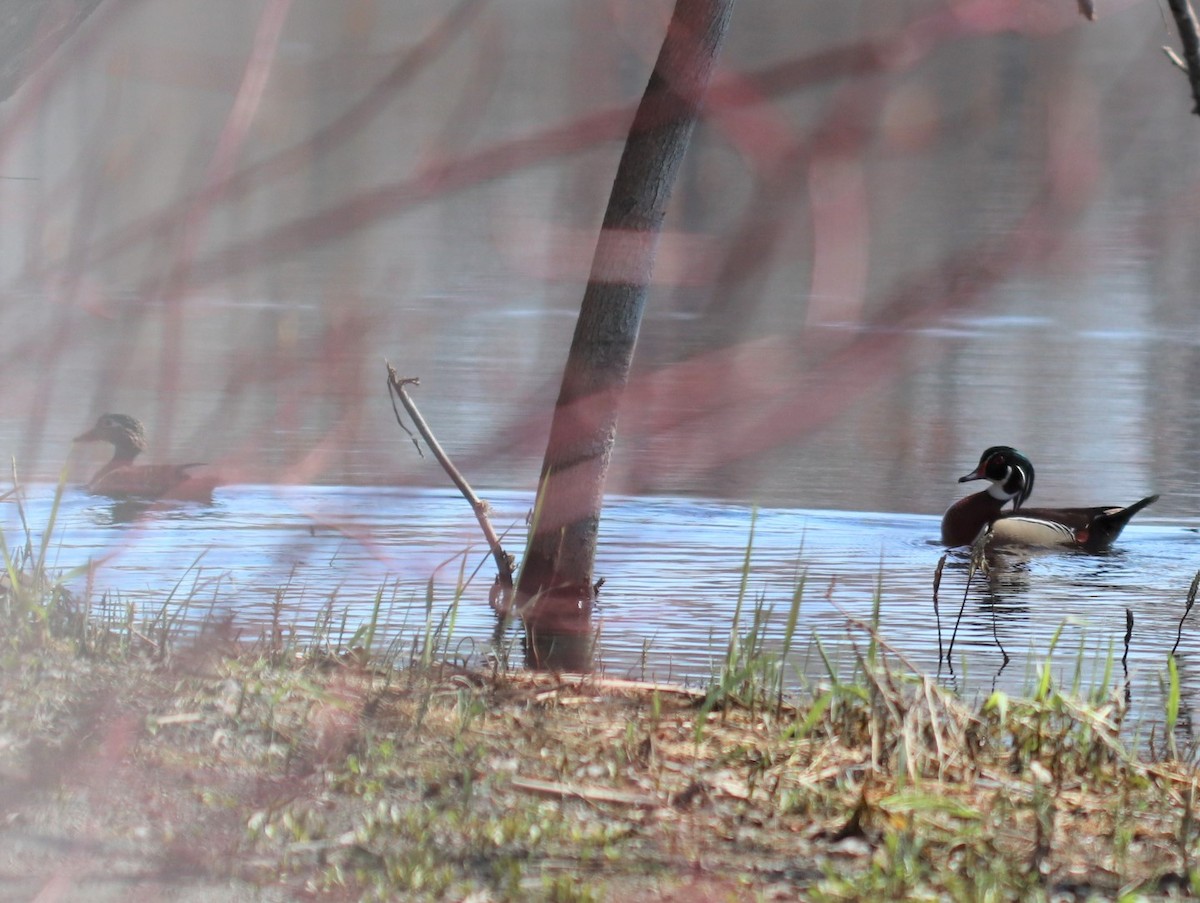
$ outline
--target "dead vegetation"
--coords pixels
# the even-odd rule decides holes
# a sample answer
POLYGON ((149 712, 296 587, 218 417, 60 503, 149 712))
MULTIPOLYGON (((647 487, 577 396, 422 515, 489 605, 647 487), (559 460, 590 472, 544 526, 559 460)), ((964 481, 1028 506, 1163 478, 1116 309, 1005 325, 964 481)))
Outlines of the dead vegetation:
POLYGON ((742 625, 745 593, 738 599, 724 660, 703 690, 586 676, 543 674, 452 661, 451 628, 430 613, 406 663, 373 655, 374 620, 340 644, 318 623, 302 646, 276 625, 259 645, 240 645, 222 622, 184 636, 176 610, 197 602, 182 592, 145 623, 121 605, 79 603, 43 570, 44 555, 28 535, 21 550, 5 550, 9 584, 0 595, 0 898, 52 900, 208 899, 602 900, 1151 899, 1199 891, 1196 750, 1182 746, 1179 673, 1168 659, 1162 720, 1146 738, 1128 728, 1123 685, 1089 692, 1059 688, 1047 662, 1022 700, 998 693, 970 705, 893 653, 872 623, 849 622, 854 666, 800 692, 786 692, 785 665, 798 623, 803 580, 799 580, 780 650, 765 648, 767 612, 755 605, 742 625))
POLYGON ((881 646, 862 658, 854 681, 816 688, 799 700, 738 699, 718 688, 697 692, 627 681, 476 670, 440 665, 391 671, 321 656, 286 662, 254 651, 153 663, 134 653, 99 659, 50 643, 34 652, 8 653, 0 671, 0 774, 5 898, 97 899, 149 892, 176 898, 571 900, 948 899, 1142 898, 1190 892, 1196 879, 1195 770, 1184 762, 1129 748, 1121 734, 1122 699, 1069 699, 1047 683, 1028 701, 995 696, 973 711, 931 680, 895 669, 881 646))

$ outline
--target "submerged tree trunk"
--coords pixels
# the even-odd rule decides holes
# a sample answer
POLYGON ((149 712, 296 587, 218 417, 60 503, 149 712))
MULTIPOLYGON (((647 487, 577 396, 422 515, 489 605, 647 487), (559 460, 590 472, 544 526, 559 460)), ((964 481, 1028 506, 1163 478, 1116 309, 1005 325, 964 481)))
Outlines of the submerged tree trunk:
POLYGON ((563 377, 541 474, 534 526, 517 587, 518 602, 527 630, 527 656, 534 667, 587 670, 591 659, 590 613, 594 602, 593 565, 606 476, 615 439, 618 412, 640 326, 664 214, 736 0, 677 0, 664 41, 640 104, 616 174, 563 377))

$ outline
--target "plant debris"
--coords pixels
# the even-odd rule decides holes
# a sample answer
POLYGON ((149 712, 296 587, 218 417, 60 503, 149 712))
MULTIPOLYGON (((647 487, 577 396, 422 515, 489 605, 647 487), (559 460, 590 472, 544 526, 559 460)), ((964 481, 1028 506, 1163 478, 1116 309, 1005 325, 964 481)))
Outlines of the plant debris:
POLYGON ((742 701, 712 693, 638 682, 432 666, 398 670, 365 666, 357 657, 284 660, 251 649, 151 662, 136 655, 88 657, 54 643, 8 655, 0 668, 0 895, 7 899, 125 899, 131 894, 177 899, 652 900, 1033 899, 1176 895, 1196 886, 1196 770, 1177 759, 1132 751, 1121 741, 1121 698, 1074 700, 1047 688, 1033 701, 994 696, 974 711, 936 683, 868 659, 854 683, 814 688, 806 699, 742 701))

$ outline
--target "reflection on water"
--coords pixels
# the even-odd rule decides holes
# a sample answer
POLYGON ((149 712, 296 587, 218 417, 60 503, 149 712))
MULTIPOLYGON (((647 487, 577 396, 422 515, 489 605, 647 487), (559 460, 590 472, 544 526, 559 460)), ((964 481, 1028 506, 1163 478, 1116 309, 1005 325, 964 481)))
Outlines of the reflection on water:
MULTIPOLYGON (((777 648, 797 581, 804 583, 799 633, 792 656, 794 684, 852 673, 878 595, 881 634, 909 664, 971 695, 997 689, 1026 693, 1036 670, 1049 661, 1060 684, 1090 686, 1101 680, 1110 657, 1119 679, 1127 610, 1135 623, 1127 661, 1138 712, 1153 718, 1161 709, 1158 680, 1174 640, 1195 565, 1189 558, 1197 525, 1144 518, 1126 529, 1112 554, 1001 555, 967 588, 966 553, 949 555, 934 610, 931 581, 942 551, 936 517, 749 508, 698 500, 617 498, 606 509, 596 573, 606 578, 599 611, 601 665, 608 674, 694 683, 706 680, 723 657, 742 582, 742 566, 754 527, 743 609, 769 611, 768 645, 777 648), (950 667, 938 660, 954 638, 950 667)), ((381 592, 379 643, 408 642, 449 613, 460 578, 470 582, 454 617, 454 647, 464 655, 484 652, 494 626, 486 600, 492 569, 469 508, 450 490, 240 485, 221 488, 212 507, 185 505, 140 511, 68 489, 63 499, 50 559, 80 593, 91 579, 91 597, 156 613, 168 596, 189 601, 187 619, 232 616, 243 637, 262 635, 280 599, 282 625, 304 635, 328 615, 350 635, 369 618, 381 592)), ((495 523, 519 554, 529 496, 490 492, 495 523)), ((1200 669, 1189 666, 1200 647, 1200 633, 1188 626, 1180 646, 1184 686, 1191 697, 1200 692, 1200 669)), ((31 486, 25 514, 33 528, 48 522, 53 486, 31 486)), ((9 542, 20 528, 14 505, 2 508, 9 542)))
MULTIPOLYGON (((1195 561, 1193 525, 1200 506, 1200 313, 1194 232, 1196 165, 1186 100, 1158 52, 1160 24, 1153 15, 1112 17, 1104 40, 1079 40, 1066 3, 1061 26, 1024 33, 997 20, 986 26, 921 2, 766 4, 735 23, 725 62, 733 73, 803 71, 866 39, 895 51, 881 72, 831 71, 753 99, 768 129, 699 128, 685 161, 622 415, 600 545, 602 660, 612 673, 698 681, 720 660, 737 600, 753 502, 759 504, 746 602, 773 610, 776 637, 798 578, 805 581, 801 623, 839 670, 855 667, 848 619, 869 619, 877 592, 882 632, 917 668, 937 673, 939 640, 955 639, 951 682, 965 690, 1020 689, 1049 654, 1064 681, 1101 671, 1135 615, 1128 665, 1152 710, 1195 561), (955 497, 956 481, 992 443, 1020 447, 1039 468, 1035 505, 1126 504, 1156 491, 1163 499, 1124 533, 1113 555, 1007 558, 964 594, 965 558, 952 555, 933 611, 936 518, 955 497)), ((72 479, 89 477, 103 461, 69 443, 105 409, 144 419, 154 461, 209 461, 232 481, 328 486, 230 485, 212 507, 140 511, 68 493, 53 550, 61 569, 95 561, 93 596, 156 609, 171 591, 235 616, 248 635, 270 623, 275 598, 299 630, 327 609, 360 621, 380 595, 389 638, 421 628, 432 580, 432 616, 449 606, 458 574, 472 578, 454 629, 477 644, 490 636, 485 554, 468 507, 443 486, 438 465, 413 453, 385 404, 383 359, 422 381, 420 408, 473 483, 515 491, 491 495, 499 525, 519 534, 540 463, 566 351, 620 148, 616 131, 568 152, 576 126, 638 97, 662 21, 655 4, 491 4, 440 32, 447 3, 311 4, 294 23, 230 166, 203 150, 227 147, 229 115, 256 28, 257 4, 130 4, 8 105, 0 274, 3 390, 0 394, 0 446, 27 479, 54 480, 69 453, 72 479), (223 35, 212 60, 180 69, 173 47, 197 29, 223 35), (423 77, 395 78, 411 62, 423 77)), ((794 654, 796 680, 824 676, 825 661, 811 642, 794 654)), ((32 487, 30 523, 47 523, 50 489, 32 487)), ((1200 688, 1192 640, 1183 637, 1184 687, 1200 688)), ((18 529, 12 505, 0 504, 7 530, 18 529)))

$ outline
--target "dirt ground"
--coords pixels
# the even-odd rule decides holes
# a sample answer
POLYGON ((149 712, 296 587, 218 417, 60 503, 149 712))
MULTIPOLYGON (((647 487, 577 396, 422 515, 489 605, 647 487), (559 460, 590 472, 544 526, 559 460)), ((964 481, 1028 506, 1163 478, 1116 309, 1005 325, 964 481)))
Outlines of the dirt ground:
MULTIPOLYGON (((1066 761, 1061 734, 1057 754, 1012 766, 1013 733, 1007 760, 951 751, 913 771, 897 743, 871 736, 870 707, 803 712, 786 705, 714 704, 700 693, 621 681, 481 672, 443 666, 417 672, 374 671, 336 660, 300 665, 246 653, 185 656, 163 665, 127 655, 118 661, 95 660, 63 648, 9 655, 0 674, 0 899, 49 901, 378 899, 706 901, 921 898, 1109 898, 1135 887, 1143 895, 1169 894, 1183 884, 1196 831, 1183 823, 1191 785, 1110 756, 1081 775, 1051 773, 1066 761)), ((951 740, 948 723, 932 725, 932 747, 951 740)), ((984 722, 965 718, 963 744, 984 722)))

